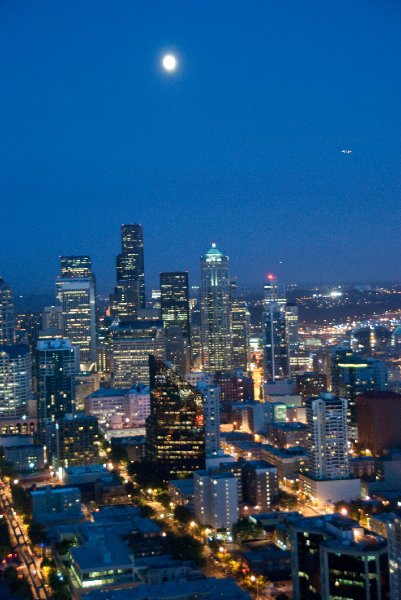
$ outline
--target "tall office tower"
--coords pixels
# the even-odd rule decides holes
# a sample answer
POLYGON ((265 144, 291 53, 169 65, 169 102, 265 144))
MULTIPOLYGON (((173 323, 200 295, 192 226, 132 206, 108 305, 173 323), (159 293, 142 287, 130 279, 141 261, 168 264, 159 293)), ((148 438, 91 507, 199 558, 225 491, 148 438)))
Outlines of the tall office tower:
POLYGON ((58 420, 53 429, 53 435, 52 442, 50 446, 50 457, 54 467, 82 466, 99 463, 99 446, 100 442, 98 422, 96 417, 81 412, 73 415, 68 414, 58 420))
POLYGON ((264 286, 264 303, 265 309, 269 304, 273 304, 286 305, 286 294, 285 285, 278 283, 277 278, 275 275, 271 273, 267 275, 267 282, 264 286))
POLYGON ((96 362, 96 316, 95 293, 95 278, 92 271, 90 256, 70 256, 60 257, 61 267, 61 276, 56 279, 56 289, 58 302, 62 309, 63 327, 63 336, 70 340, 72 344, 79 347, 81 365, 86 366, 96 362))
POLYGON ((387 533, 390 579, 390 598, 393 600, 401 600, 401 517, 398 515, 394 515, 391 521, 387 526, 387 533))
POLYGON ((248 361, 249 344, 250 336, 250 314, 246 302, 240 299, 234 298, 231 303, 231 327, 232 349, 232 367, 236 369, 247 369, 248 361))
POLYGON ((144 253, 143 230, 142 226, 138 224, 123 224, 121 227, 121 235, 122 251, 116 258, 116 272, 117 284, 115 288, 115 292, 111 299, 111 310, 113 315, 118 316, 122 319, 135 319, 138 309, 145 308, 145 289, 144 266, 144 253))
POLYGON ((201 392, 204 399, 204 417, 205 439, 205 451, 207 457, 217 455, 220 449, 220 387, 215 385, 209 385, 202 381, 199 381, 196 387, 199 392, 201 392))
POLYGON ((262 512, 271 510, 271 507, 279 492, 278 481, 278 469, 271 464, 264 460, 251 460, 245 462, 243 466, 243 482, 244 500, 253 507, 258 506, 262 512))
POLYGON ((216 244, 212 244, 212 248, 201 258, 201 326, 202 348, 202 363, 204 369, 212 371, 229 369, 231 365, 230 306, 229 265, 229 258, 225 256, 216 248, 216 244))
POLYGON ((75 412, 75 392, 76 388, 75 379, 76 370, 75 365, 75 353, 70 341, 66 339, 47 339, 38 341, 36 355, 36 373, 38 392, 38 423, 43 442, 46 442, 46 434, 50 424, 54 423, 66 414, 75 412))
MULTIPOLYGON (((356 520, 336 514, 302 518, 290 524, 292 581, 294 600, 384 600, 388 597, 388 557, 385 539, 363 529, 356 520)), ((391 595, 392 599, 397 599, 401 596, 391 595)))
POLYGON ((149 355, 153 355, 162 360, 165 360, 165 334, 162 321, 122 321, 111 326, 111 365, 114 387, 130 387, 135 384, 142 383, 149 385, 150 380, 149 371, 149 355))
POLYGON ((31 358, 28 345, 17 344, 15 345, 0 345, 0 418, 17 418, 26 415, 28 410, 29 404, 32 398, 31 358))
POLYGON ((306 412, 308 431, 308 461, 309 473, 313 478, 321 480, 345 479, 350 476, 348 454, 347 403, 345 399, 334 396, 330 393, 321 393, 318 398, 309 398, 306 402, 306 412))
POLYGON ((167 272, 160 274, 160 291, 161 315, 166 331, 166 360, 172 363, 182 376, 190 370, 191 355, 190 342, 190 323, 189 300, 188 272, 167 272))
POLYGON ((285 313, 287 336, 288 350, 289 356, 290 366, 297 366, 299 351, 299 313, 297 304, 293 303, 287 303, 286 306, 285 313))
POLYGON ((195 517, 201 525, 207 525, 216 529, 223 529, 230 530, 237 521, 239 516, 238 497, 238 483, 234 474, 228 472, 212 474, 204 470, 194 472, 194 499, 195 517))
POLYGON ((264 318, 264 367, 265 371, 264 375, 266 383, 282 379, 290 379, 290 363, 289 350, 287 340, 286 309, 285 305, 276 303, 271 303, 265 307, 264 318))
POLYGON ((13 295, 11 289, 0 276, 0 344, 5 345, 13 344, 15 340, 15 330, 14 307, 13 295))
POLYGON ((149 359, 150 373, 151 401, 151 411, 146 423, 147 447, 147 456, 148 460, 158 465, 165 479, 189 476, 194 471, 204 468, 205 464, 204 400, 202 394, 185 381, 163 363, 151 355, 149 359))

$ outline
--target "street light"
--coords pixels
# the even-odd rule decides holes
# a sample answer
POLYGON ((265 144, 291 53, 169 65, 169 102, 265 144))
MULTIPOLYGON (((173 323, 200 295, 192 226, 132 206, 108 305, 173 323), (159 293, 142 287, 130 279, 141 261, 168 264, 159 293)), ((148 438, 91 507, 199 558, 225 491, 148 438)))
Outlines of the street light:
POLYGON ((254 583, 256 582, 256 600, 259 600, 259 583, 258 578, 253 575, 252 574, 250 578, 253 584, 254 583))

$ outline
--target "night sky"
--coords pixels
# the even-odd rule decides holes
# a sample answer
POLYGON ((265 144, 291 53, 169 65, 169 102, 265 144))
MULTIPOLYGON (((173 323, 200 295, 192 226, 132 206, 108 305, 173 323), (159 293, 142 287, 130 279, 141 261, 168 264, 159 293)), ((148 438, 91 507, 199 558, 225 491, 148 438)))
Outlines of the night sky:
POLYGON ((0 273, 18 291, 51 291, 60 254, 91 254, 101 291, 110 290, 115 280, 114 259, 119 250, 120 223, 138 222, 144 225, 147 288, 156 286, 159 271, 190 269, 190 284, 198 284, 199 258, 214 240, 231 259, 231 272, 244 284, 262 284, 266 272, 275 271, 283 281, 400 281, 401 101, 401 2, 394 0, 68 0, 1 0, 0 5, 0 183, 1 212, 0 273), (177 73, 167 75, 159 66, 164 51, 176 52, 180 63, 177 73))

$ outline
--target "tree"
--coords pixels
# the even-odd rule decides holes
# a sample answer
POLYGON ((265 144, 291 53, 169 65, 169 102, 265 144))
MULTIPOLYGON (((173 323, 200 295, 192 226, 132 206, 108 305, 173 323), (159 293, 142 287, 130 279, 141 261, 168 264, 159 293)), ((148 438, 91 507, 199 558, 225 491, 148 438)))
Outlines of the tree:
POLYGON ((138 484, 143 488, 158 488, 163 487, 164 483, 160 467, 158 464, 150 461, 137 462, 129 463, 128 467, 128 471, 130 475, 135 477, 138 484))
POLYGON ((264 537, 264 531, 261 527, 254 524, 250 521, 248 517, 244 517, 239 519, 233 527, 233 535, 237 542, 240 542, 249 539, 254 539, 264 537))
POLYGON ((176 505, 174 509, 174 518, 181 523, 186 524, 190 522, 192 520, 193 516, 189 510, 184 506, 178 505, 176 505))
POLYGON ((150 505, 146 504, 141 504, 140 509, 143 517, 148 518, 154 517, 156 513, 155 511, 150 505))
POLYGON ((33 520, 28 527, 28 535, 31 541, 34 545, 43 543, 45 544, 49 542, 48 538, 45 531, 45 528, 40 524, 33 520))
POLYGON ((162 491, 157 494, 156 499, 159 502, 164 506, 162 507, 168 508, 170 504, 171 500, 171 499, 168 493, 164 491, 162 491))
POLYGON ((180 536, 175 534, 170 534, 168 540, 171 553, 176 560, 192 560, 199 566, 203 566, 205 562, 203 554, 203 546, 201 542, 189 535, 184 535, 180 536))

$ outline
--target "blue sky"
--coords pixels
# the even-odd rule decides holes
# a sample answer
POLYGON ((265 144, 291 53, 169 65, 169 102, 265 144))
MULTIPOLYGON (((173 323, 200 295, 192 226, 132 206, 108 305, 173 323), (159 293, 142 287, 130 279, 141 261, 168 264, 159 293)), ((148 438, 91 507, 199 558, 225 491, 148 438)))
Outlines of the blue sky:
POLYGON ((0 195, 1 201, 0 272, 18 291, 51 290, 61 254, 91 254, 101 290, 111 289, 115 278, 114 261, 119 249, 119 229, 122 222, 138 222, 144 225, 146 278, 154 288, 160 271, 189 269, 191 284, 197 284, 199 258, 214 240, 231 259, 231 272, 244 284, 262 284, 265 272, 274 271, 285 281, 400 280, 401 102, 401 3, 389 0, 252 0, 151 0, 54 0, 22 1, 3 0, 0 4, 0 195), (160 59, 166 51, 176 52, 180 68, 170 76, 160 69, 160 59), (353 149, 349 156, 340 151, 345 148, 353 149))

